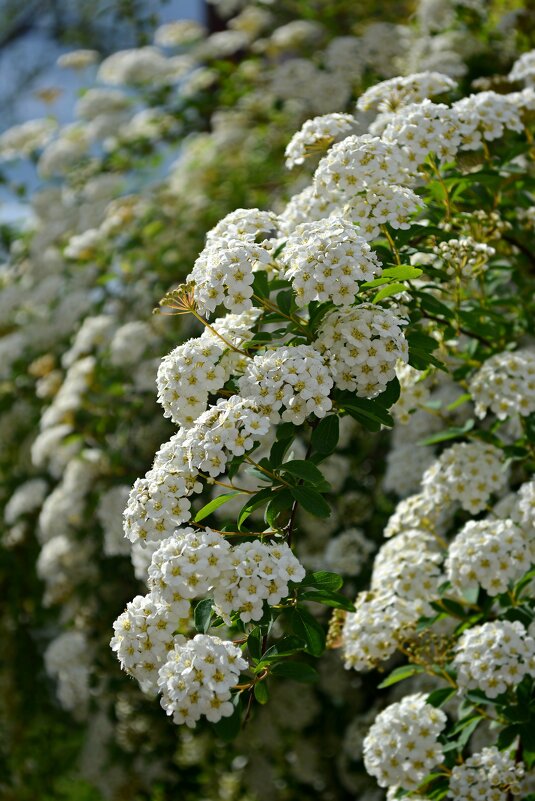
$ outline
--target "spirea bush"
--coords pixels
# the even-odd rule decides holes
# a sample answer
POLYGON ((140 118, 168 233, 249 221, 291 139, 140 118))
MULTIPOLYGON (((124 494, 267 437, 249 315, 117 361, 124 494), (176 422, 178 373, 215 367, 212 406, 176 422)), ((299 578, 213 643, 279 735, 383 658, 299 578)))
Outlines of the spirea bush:
MULTIPOLYGON (((500 799, 523 794, 523 778, 535 759, 532 713, 535 666, 532 583, 533 549, 530 528, 514 520, 501 499, 530 483, 535 438, 529 405, 532 263, 518 211, 530 202, 535 91, 528 75, 524 89, 513 84, 517 64, 499 92, 488 90, 462 97, 450 78, 426 72, 377 84, 356 105, 382 109, 370 130, 329 145, 349 128, 349 120, 332 114, 332 125, 307 122, 287 146, 290 167, 324 148, 307 190, 299 195, 301 221, 291 230, 256 209, 242 209, 219 222, 185 282, 162 298, 164 311, 192 315, 206 328, 202 335, 219 338, 219 351, 198 366, 203 402, 194 420, 188 400, 177 391, 175 419, 188 418, 158 453, 154 468, 134 485, 125 516, 126 536, 143 544, 158 542, 149 570, 148 614, 162 598, 174 623, 157 676, 162 706, 179 723, 193 724, 204 714, 224 737, 236 735, 256 704, 268 704, 270 689, 285 679, 309 682, 326 647, 341 647, 347 669, 366 670, 397 658, 404 661, 381 683, 383 688, 419 673, 431 675, 437 686, 430 694, 407 695, 381 712, 363 742, 364 768, 395 795, 413 791, 423 798, 472 797, 477 781, 488 781, 500 799), (323 526, 337 500, 323 465, 339 446, 341 420, 348 417, 370 433, 395 425, 391 410, 414 385, 434 382, 454 398, 433 402, 429 393, 412 394, 404 423, 410 430, 413 414, 439 415, 439 431, 416 438, 411 447, 433 446, 434 460, 420 475, 420 502, 394 511, 397 531, 375 555, 370 587, 354 600, 343 591, 343 572, 305 571, 299 561, 301 509, 323 526), (491 722, 491 746, 467 758, 479 722, 491 722), (371 195, 377 230, 362 237, 363 216, 353 211, 371 195), (216 485, 226 490, 204 505, 194 501, 203 486, 216 485), (411 192, 418 202, 399 206, 394 187, 411 192), (225 514, 224 504, 242 497, 238 515, 225 514), (489 762, 497 773, 477 779, 475 770, 489 762), (328 637, 322 607, 335 608, 328 637), (462 425, 448 426, 448 412, 463 415, 462 425), (233 315, 232 325, 216 315, 223 306, 233 315), (313 196, 330 200, 321 216, 313 196), (231 680, 227 659, 240 667, 231 680), (216 530, 209 524, 218 510, 220 521, 216 530), (495 397, 483 400, 489 382, 495 397), (235 358, 218 371, 227 354, 235 358), (501 380, 486 378, 495 369, 501 380)), ((131 615, 127 634, 115 634, 113 649, 144 636, 149 618, 131 615)), ((159 378, 160 395, 170 391, 167 370, 159 378)), ((173 352, 179 381, 182 367, 173 352)))
MULTIPOLYGON (((408 797, 528 797, 534 752, 531 715, 533 667, 532 586, 534 509, 532 392, 533 230, 533 60, 518 29, 522 15, 501 22, 476 3, 452 4, 439 27, 425 2, 412 25, 355 22, 353 4, 325 4, 314 19, 307 3, 228 7, 228 30, 208 36, 198 24, 179 22, 158 29, 155 45, 106 58, 76 108, 77 122, 59 128, 48 118, 7 132, 0 139, 2 159, 31 155, 46 186, 32 196, 33 220, 26 231, 4 230, 10 254, 2 273, 1 403, 2 571, 10 580, 3 634, 9 659, 0 671, 10 747, 4 745, 7 798, 25 801, 50 786, 52 797, 171 799, 320 799, 408 797)), ((62 65, 93 70, 95 58, 80 51, 62 65)))

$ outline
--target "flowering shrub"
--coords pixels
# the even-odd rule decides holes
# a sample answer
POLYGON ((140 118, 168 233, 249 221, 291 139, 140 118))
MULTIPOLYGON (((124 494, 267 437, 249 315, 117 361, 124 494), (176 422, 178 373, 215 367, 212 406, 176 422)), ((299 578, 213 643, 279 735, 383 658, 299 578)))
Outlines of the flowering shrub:
MULTIPOLYGON (((501 59, 508 74, 468 86, 462 75, 477 77, 453 32, 444 51, 418 56, 414 31, 373 24, 353 38, 308 19, 281 24, 263 8, 250 5, 222 33, 207 37, 195 24, 163 26, 153 47, 115 54, 100 65, 99 77, 108 86, 90 88, 78 102, 78 123, 58 130, 43 122, 3 136, 0 149, 5 157, 39 151, 38 170, 56 182, 35 197, 33 231, 14 238, 2 280, 6 319, 2 420, 6 573, 22 551, 44 585, 20 591, 35 620, 16 623, 36 638, 62 707, 82 721, 84 772, 93 780, 110 754, 95 757, 95 743, 120 746, 115 785, 104 772, 103 794, 114 799, 178 791, 197 799, 218 784, 217 798, 273 798, 277 786, 290 798, 348 793, 379 799, 371 776, 394 797, 504 797, 527 794, 534 752, 530 712, 534 660, 531 588, 533 509, 532 341, 532 133, 535 104, 531 54, 501 59), (406 696, 376 694, 376 668, 390 671, 383 688, 407 679, 406 696), (173 146, 181 150, 164 183, 150 169, 173 146), (124 682, 107 646, 115 616, 112 648, 128 676, 124 682), (160 304, 167 315, 149 315, 153 304, 177 280, 160 304), (189 52, 171 56, 161 49, 179 46, 189 52), (219 742, 237 738, 224 754, 219 742), (232 748, 236 776, 227 772, 232 748)), ((478 3, 452 8, 447 24, 473 34, 482 28, 478 3)), ((435 30, 421 37, 428 47, 442 35, 435 30)))

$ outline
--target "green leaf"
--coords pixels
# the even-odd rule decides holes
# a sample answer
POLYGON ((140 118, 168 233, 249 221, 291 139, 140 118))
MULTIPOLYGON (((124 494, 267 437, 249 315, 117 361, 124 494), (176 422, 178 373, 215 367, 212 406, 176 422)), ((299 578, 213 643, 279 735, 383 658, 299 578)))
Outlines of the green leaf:
POLYGON ((270 486, 261 490, 251 497, 242 508, 238 517, 238 530, 241 531, 243 524, 253 511, 266 503, 271 497, 273 493, 273 489, 270 486))
POLYGON ((433 445, 445 441, 462 437, 474 428, 474 420, 469 418, 463 426, 450 428, 419 441, 417 445, 423 446, 428 445, 433 445))
POLYGON ((423 311, 434 317, 438 315, 442 317, 447 321, 456 318, 452 310, 442 302, 437 299, 432 295, 421 292, 415 292, 414 294, 419 298, 421 307, 423 311))
POLYGON ((312 433, 311 440, 312 447, 316 452, 327 455, 334 451, 339 441, 339 419, 337 415, 330 415, 321 419, 319 423, 312 433))
POLYGON ((233 714, 228 717, 224 717, 214 724, 214 730, 217 736, 224 741, 231 741, 239 734, 241 727, 241 695, 237 695, 233 697, 232 701, 235 707, 233 714))
POLYGON ((312 586, 319 589, 323 589, 329 591, 335 591, 341 588, 343 584, 343 579, 338 574, 326 571, 318 571, 307 575, 300 584, 300 587, 305 587, 312 586))
POLYGON ((417 369, 424 370, 431 364, 438 367, 443 367, 442 363, 432 355, 433 351, 438 347, 438 343, 435 339, 420 331, 413 331, 407 338, 409 349, 409 363, 417 369))
POLYGON ((284 637, 269 648, 265 652, 262 656, 261 664, 269 662, 282 656, 292 655, 303 650, 301 640, 293 636, 289 635, 284 637))
POLYGON ((390 267, 383 270, 381 276, 399 280, 408 280, 419 277, 423 272, 423 270, 409 265, 399 265, 394 267, 390 267))
POLYGON ((285 439, 280 439, 274 442, 271 448, 269 458, 271 465, 275 468, 279 467, 283 461, 286 453, 292 443, 292 438, 285 439))
POLYGON ((215 498, 201 508, 194 518, 194 522, 198 522, 202 520, 224 504, 229 501, 237 495, 242 494, 238 491, 234 491, 232 492, 223 494, 215 498))
POLYGON ((254 274, 254 278, 252 286, 254 294, 262 298, 265 298, 269 296, 269 286, 267 273, 263 270, 259 270, 254 274))
POLYGON ((279 469, 279 472, 284 473, 289 473, 311 484, 321 484, 325 482, 325 479, 323 475, 316 465, 312 461, 298 460, 292 460, 282 464, 279 469))
POLYGON ((376 403, 381 404, 384 408, 389 409, 392 405, 398 401, 401 391, 400 383, 397 377, 396 377, 387 384, 386 389, 374 399, 376 403))
POLYGON ((424 672, 423 666, 410 664, 395 669, 382 683, 377 686, 381 689, 388 687, 416 674, 424 672))
POLYGON ((307 610, 299 606, 294 609, 291 621, 292 629, 297 637, 301 638, 305 643, 306 651, 312 655, 317 657, 321 656, 325 649, 326 634, 323 628, 307 610))
POLYGON ((329 517, 331 513, 330 507, 321 494, 311 487, 296 486, 289 489, 296 502, 301 505, 306 511, 315 516, 321 518, 329 517))
POLYGON ((196 604, 194 611, 194 623, 196 630, 200 633, 205 633, 209 630, 212 616, 212 606, 213 604, 212 599, 203 599, 196 604))
POLYGON ((261 647, 262 641, 262 633, 259 627, 257 626, 249 632, 247 639, 247 647, 251 658, 255 660, 260 661, 262 657, 261 647))
POLYGON ((254 694, 255 698, 259 703, 263 705, 267 703, 269 699, 269 695, 266 682, 265 680, 254 683, 254 694))
POLYGON ((403 284, 399 283, 392 283, 383 288, 377 292, 372 301, 375 304, 387 297, 399 294, 407 291, 407 287, 403 284))
POLYGON ((270 672, 274 675, 283 677, 294 680, 299 682, 308 683, 314 682, 318 679, 319 675, 316 669, 304 662, 292 661, 281 661, 274 665, 270 672))
POLYGON ((439 707, 448 700, 456 693, 456 689, 453 687, 448 687, 444 688, 441 688, 430 693, 425 702, 434 707, 439 707))
POLYGON ((379 430, 381 426, 392 427, 394 422, 391 416, 380 403, 375 403, 371 400, 363 399, 354 397, 348 402, 344 402, 344 410, 366 427, 370 430, 379 430))
POLYGON ((294 500, 291 493, 286 487, 272 493, 272 498, 268 503, 264 514, 264 518, 266 523, 273 528, 277 528, 277 518, 283 511, 290 510, 294 500))
POLYGON ((313 601, 330 607, 343 609, 350 612, 355 612, 355 606, 350 600, 340 593, 324 590, 307 590, 304 592, 300 593, 300 599, 304 601, 313 601))

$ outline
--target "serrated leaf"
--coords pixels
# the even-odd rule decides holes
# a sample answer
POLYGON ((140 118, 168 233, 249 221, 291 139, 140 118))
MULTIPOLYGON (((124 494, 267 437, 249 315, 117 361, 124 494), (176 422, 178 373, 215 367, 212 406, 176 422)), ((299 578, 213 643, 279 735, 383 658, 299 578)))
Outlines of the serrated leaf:
POLYGON ((416 674, 424 672, 423 666, 410 664, 396 668, 391 674, 377 686, 381 689, 391 686, 416 674))
POLYGON ((304 662, 292 661, 281 661, 274 665, 270 672, 274 675, 294 680, 299 682, 308 683, 314 682, 320 677, 316 669, 304 662))
POLYGON ((295 500, 299 504, 308 512, 314 516, 321 518, 329 517, 331 513, 330 506, 320 493, 310 487, 298 486, 289 488, 292 495, 295 500))
POLYGON ((223 494, 213 499, 199 510, 194 518, 194 522, 198 522, 202 520, 224 504, 229 501, 237 495, 242 494, 238 491, 234 491, 232 492, 223 494))

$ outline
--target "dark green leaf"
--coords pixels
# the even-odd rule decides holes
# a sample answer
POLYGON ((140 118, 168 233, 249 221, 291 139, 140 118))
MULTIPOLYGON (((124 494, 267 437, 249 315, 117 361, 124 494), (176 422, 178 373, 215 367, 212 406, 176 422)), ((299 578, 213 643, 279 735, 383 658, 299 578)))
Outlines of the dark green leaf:
POLYGON ((318 678, 319 674, 313 667, 304 662, 292 661, 281 661, 274 665, 270 672, 274 675, 291 679, 299 682, 308 683, 315 682, 318 678))
POLYGON ((249 632, 247 639, 247 645, 250 656, 255 660, 259 661, 262 657, 261 647, 262 643, 262 633, 259 627, 257 626, 249 632))
POLYGON ((335 591, 341 588, 343 584, 343 579, 338 574, 326 571, 318 571, 307 575, 300 584, 301 587, 308 586, 331 591, 335 591))
POLYGON ((279 469, 279 472, 284 473, 289 473, 311 484, 322 484, 325 480, 323 475, 316 465, 310 461, 300 460, 292 460, 282 464, 279 469))
POLYGON ((323 454, 329 454, 335 450, 339 440, 339 419, 337 415, 330 415, 321 419, 319 423, 312 433, 311 442, 313 449, 317 452, 323 454))
POLYGON ((456 693, 456 689, 453 687, 447 687, 436 690, 429 694, 426 700, 428 704, 435 707, 439 707, 448 700, 456 693))
POLYGON ((264 518, 266 523, 273 528, 277 528, 277 521, 278 517, 283 511, 290 510, 294 501, 294 500, 288 488, 284 488, 272 493, 272 497, 266 507, 264 518))
POLYGON ((242 530, 242 525, 254 510, 265 504, 271 497, 273 493, 273 489, 269 487, 261 490, 251 497, 242 508, 238 517, 238 530, 242 530))
POLYGON ((278 659, 282 656, 291 655, 300 651, 303 649, 301 641, 296 637, 288 635, 284 637, 269 648, 265 652, 262 656, 262 663, 278 659))
POLYGON ((321 494, 315 490, 309 487, 296 486, 289 489, 296 502, 301 505, 306 511, 315 516, 322 518, 329 517, 331 513, 330 507, 321 494))
POLYGON ((291 620, 292 628, 296 636, 300 638, 305 642, 306 650, 312 655, 318 657, 324 652, 326 636, 324 629, 308 611, 301 607, 295 607, 291 620))
POLYGON ((339 593, 326 590, 306 590, 300 594, 300 599, 304 601, 313 601, 330 607, 343 609, 350 612, 355 612, 355 606, 350 600, 343 595, 339 593))

